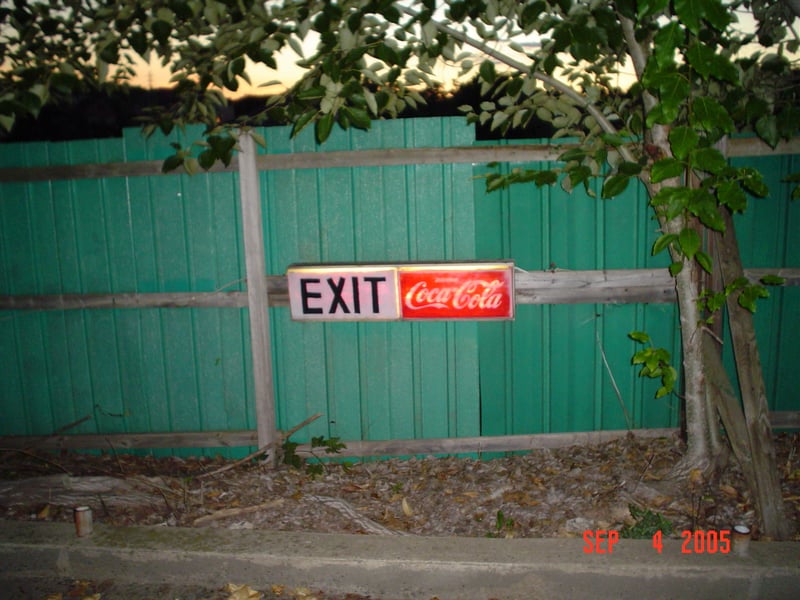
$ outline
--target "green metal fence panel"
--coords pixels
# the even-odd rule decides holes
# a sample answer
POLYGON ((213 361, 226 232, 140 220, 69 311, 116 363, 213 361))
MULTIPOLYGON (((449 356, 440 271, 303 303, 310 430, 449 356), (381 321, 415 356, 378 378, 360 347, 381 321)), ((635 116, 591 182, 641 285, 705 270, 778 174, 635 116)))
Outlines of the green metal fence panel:
MULTIPOLYGON (((88 416, 92 418, 68 433, 164 432, 254 428, 245 313, 237 309, 145 309, 26 312, 4 312, 0 317, 0 381, 0 434, 45 434, 88 416)), ((5 294, 37 294, 182 291, 211 291, 231 285, 240 290, 243 274, 236 176, 229 174, 58 181, 0 186, 0 290, 5 294)), ((123 139, 51 144, 4 145, 1 149, 2 167, 94 163, 162 159, 172 152, 167 139, 146 141, 133 129, 123 139)))
MULTIPOLYGON (((585 431, 634 427, 668 427, 677 425, 679 406, 675 399, 654 399, 655 383, 638 377, 629 360, 636 348, 627 335, 632 330, 647 330, 657 345, 668 348, 679 361, 679 341, 675 307, 669 304, 637 305, 528 305, 518 306, 514 323, 480 323, 480 365, 483 435, 585 431)), ((478 178, 475 183, 478 258, 502 256, 515 259, 517 267, 527 271, 644 268, 666 265, 664 257, 651 258, 649 250, 656 237, 656 225, 651 221, 644 191, 633 186, 617 199, 606 200, 591 197, 581 188, 568 195, 559 185, 539 188, 532 184, 516 185, 501 191, 486 193, 484 180, 478 178)), ((547 163, 506 165, 502 168, 548 168, 547 163)), ((487 172, 484 167, 476 168, 477 175, 487 172)))
MULTIPOLYGON (((286 309, 272 309, 279 427, 287 428, 318 412, 326 416, 310 426, 307 435, 339 436, 343 439, 394 439, 477 435, 479 431, 479 408, 477 328, 474 323, 293 323, 286 309)), ((280 171, 263 174, 269 271, 282 274, 293 263, 442 261, 474 259, 474 218, 471 165, 423 165, 280 171)), ((404 120, 378 123, 369 131, 336 132, 322 149, 315 145, 311 131, 291 140, 283 129, 264 130, 269 153, 357 150, 400 147, 441 147, 472 144, 474 133, 461 119, 430 119, 423 121, 404 120)))
MULTIPOLYGON (((766 198, 751 198, 745 213, 736 215, 734 220, 744 268, 800 267, 800 202, 790 200, 794 184, 784 180, 788 175, 800 171, 800 157, 785 155, 777 157, 755 157, 737 158, 732 161, 733 166, 752 166, 763 173, 770 192, 766 198)), ((769 299, 759 300, 754 318, 754 323, 770 409, 776 411, 795 411, 800 409, 800 396, 797 392, 796 375, 800 360, 800 352, 796 341, 800 331, 800 287, 771 287, 769 299)), ((723 354, 729 371, 735 379, 732 353, 729 342, 723 354)))

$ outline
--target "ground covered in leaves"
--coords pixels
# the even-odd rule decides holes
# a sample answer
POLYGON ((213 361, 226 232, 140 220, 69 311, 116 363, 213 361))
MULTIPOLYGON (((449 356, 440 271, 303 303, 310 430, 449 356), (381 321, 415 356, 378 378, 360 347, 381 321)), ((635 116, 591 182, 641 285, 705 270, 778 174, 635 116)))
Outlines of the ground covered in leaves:
MULTIPOLYGON (((272 469, 260 458, 236 465, 221 458, 165 458, 117 453, 90 454, 73 452, 57 453, 0 449, 0 518, 71 522, 75 505, 91 506, 95 524, 235 528, 432 536, 550 537, 579 536, 587 529, 620 529, 634 536, 653 524, 672 527, 676 537, 685 529, 729 529, 738 523, 750 526, 756 539, 760 537, 751 500, 735 461, 715 480, 706 480, 697 472, 685 480, 672 480, 668 474, 683 454, 682 442, 673 438, 647 439, 630 436, 598 445, 534 450, 507 457, 481 460, 454 457, 353 461, 272 469)), ((796 526, 800 523, 800 433, 776 436, 778 463, 787 513, 796 526)))

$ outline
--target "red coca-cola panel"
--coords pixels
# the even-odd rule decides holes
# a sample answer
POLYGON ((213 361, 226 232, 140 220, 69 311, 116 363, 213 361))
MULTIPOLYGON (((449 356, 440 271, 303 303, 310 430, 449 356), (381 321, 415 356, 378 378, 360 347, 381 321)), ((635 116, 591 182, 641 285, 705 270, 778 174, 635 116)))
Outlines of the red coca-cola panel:
POLYGON ((462 265, 408 266, 399 268, 399 276, 402 319, 512 319, 514 311, 513 276, 513 264, 502 263, 484 267, 478 264, 462 265))

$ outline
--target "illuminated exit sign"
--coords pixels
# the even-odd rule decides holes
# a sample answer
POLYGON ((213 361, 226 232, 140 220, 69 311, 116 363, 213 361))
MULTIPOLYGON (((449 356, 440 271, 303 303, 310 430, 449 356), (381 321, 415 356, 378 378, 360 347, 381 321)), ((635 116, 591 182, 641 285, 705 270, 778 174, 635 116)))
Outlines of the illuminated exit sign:
POLYGON ((486 263, 471 263, 410 264, 396 265, 313 265, 291 266, 287 271, 291 315, 293 319, 309 321, 424 320, 453 320, 514 319, 514 267, 512 262, 486 263))

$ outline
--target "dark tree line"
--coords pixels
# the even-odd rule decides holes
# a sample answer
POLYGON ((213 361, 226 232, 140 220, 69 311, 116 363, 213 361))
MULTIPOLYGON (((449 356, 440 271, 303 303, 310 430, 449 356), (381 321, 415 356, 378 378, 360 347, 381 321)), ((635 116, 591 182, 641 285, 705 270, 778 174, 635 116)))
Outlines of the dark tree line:
MULTIPOLYGON (((123 128, 140 126, 154 108, 169 106, 177 101, 176 90, 166 89, 149 90, 137 87, 127 87, 107 91, 95 90, 83 92, 43 107, 37 118, 29 117, 18 119, 10 133, 0 133, 0 142, 24 142, 59 141, 121 137, 123 128)), ((448 93, 437 90, 425 90, 422 94, 428 103, 415 109, 408 108, 401 114, 402 118, 456 116, 465 114, 458 107, 467 104, 474 106, 480 101, 480 82, 473 80, 448 93)), ((231 102, 219 111, 220 121, 232 121, 246 117, 253 119, 251 124, 262 126, 286 125, 263 115, 265 97, 248 96, 231 102)), ((527 127, 510 131, 503 135, 496 131, 491 131, 489 125, 477 125, 477 139, 526 139, 550 137, 554 131, 551 125, 535 120, 527 127)))

